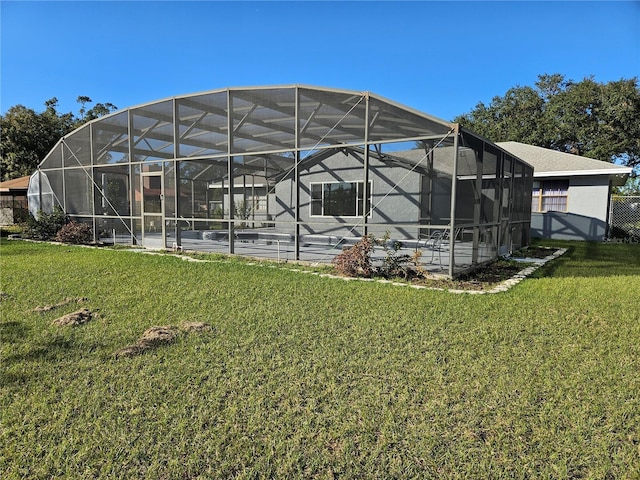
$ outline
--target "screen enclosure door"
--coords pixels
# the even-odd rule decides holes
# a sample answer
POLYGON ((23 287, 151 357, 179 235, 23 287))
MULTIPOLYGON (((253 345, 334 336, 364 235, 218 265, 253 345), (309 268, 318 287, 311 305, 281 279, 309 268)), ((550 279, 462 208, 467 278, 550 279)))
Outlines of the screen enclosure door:
POLYGON ((158 173, 142 173, 142 188, 143 242, 143 246, 153 248, 165 248, 164 222, 163 213, 164 209, 163 180, 162 174, 158 173))

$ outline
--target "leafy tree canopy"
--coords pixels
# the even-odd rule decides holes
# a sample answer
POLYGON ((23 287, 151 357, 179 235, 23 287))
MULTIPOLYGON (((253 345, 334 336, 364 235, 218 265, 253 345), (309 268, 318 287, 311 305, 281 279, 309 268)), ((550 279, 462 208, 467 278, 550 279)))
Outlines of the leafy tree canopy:
POLYGON ((516 141, 630 166, 640 174, 640 89, 636 78, 600 83, 589 77, 578 82, 567 80, 560 74, 546 75, 540 75, 534 86, 516 86, 507 91, 505 95, 494 97, 488 106, 481 102, 470 112, 455 118, 454 121, 496 142, 507 141, 516 141))
POLYGON ((6 180, 32 174, 40 162, 56 144, 59 139, 84 123, 116 110, 115 106, 110 103, 97 103, 90 108, 87 106, 93 102, 89 97, 79 96, 77 100, 81 107, 78 115, 71 112, 65 113, 57 112, 58 101, 55 97, 48 100, 44 103, 46 109, 42 112, 37 112, 22 105, 11 106, 5 115, 0 116, 0 165, 1 179, 6 180))

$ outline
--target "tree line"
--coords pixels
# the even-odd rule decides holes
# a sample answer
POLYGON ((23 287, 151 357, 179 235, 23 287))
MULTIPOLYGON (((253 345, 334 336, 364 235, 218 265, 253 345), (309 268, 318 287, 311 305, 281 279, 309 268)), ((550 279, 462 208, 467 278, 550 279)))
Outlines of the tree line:
POLYGON ((55 145, 60 138, 87 122, 117 110, 116 106, 110 103, 94 103, 89 96, 80 96, 76 98, 80 106, 77 114, 72 112, 63 113, 58 111, 58 99, 54 97, 44 103, 45 111, 39 112, 21 105, 12 106, 4 115, 0 116, 0 168, 2 181, 32 174, 36 169, 38 165, 55 145))
POLYGON ((502 96, 495 96, 488 106, 481 102, 469 112, 457 117, 453 120, 494 142, 515 141, 629 166, 634 168, 636 174, 640 173, 640 89, 636 78, 600 83, 589 77, 579 81, 567 80, 562 74, 540 75, 533 86, 517 86, 510 89, 502 96))

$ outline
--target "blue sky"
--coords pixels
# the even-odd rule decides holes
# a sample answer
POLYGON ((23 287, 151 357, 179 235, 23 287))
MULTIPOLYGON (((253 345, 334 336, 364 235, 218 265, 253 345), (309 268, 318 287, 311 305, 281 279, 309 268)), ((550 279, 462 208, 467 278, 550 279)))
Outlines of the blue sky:
POLYGON ((42 112, 46 99, 58 97, 60 111, 78 111, 77 96, 87 95, 97 102, 109 102, 124 108, 172 96, 234 86, 305 84, 362 91, 367 90, 447 120, 471 110, 480 100, 486 103, 515 85, 533 85, 540 73, 561 73, 576 81, 592 75, 600 82, 640 76, 640 1, 568 2, 455 2, 239 2, 150 2, 24 2, 1 0, 0 112, 18 103, 42 112))

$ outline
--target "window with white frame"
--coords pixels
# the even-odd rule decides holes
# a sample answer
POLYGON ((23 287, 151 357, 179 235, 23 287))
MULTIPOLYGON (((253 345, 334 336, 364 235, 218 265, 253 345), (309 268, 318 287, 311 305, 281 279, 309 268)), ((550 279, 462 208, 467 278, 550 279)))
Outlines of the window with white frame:
POLYGON ((567 212, 567 204, 569 181, 565 179, 563 180, 554 180, 534 181, 533 185, 532 200, 532 212, 546 212, 550 211, 567 212))
MULTIPOLYGON (((311 216, 362 216, 366 207, 364 203, 365 194, 364 189, 364 182, 337 182, 311 183, 311 216)), ((371 186, 370 182, 368 196, 370 196, 371 186)))

